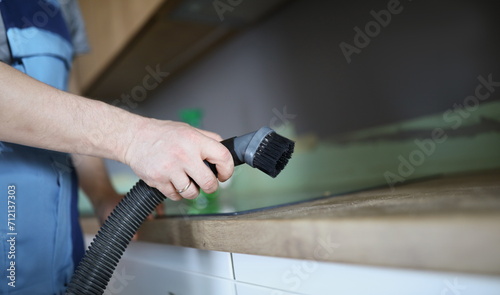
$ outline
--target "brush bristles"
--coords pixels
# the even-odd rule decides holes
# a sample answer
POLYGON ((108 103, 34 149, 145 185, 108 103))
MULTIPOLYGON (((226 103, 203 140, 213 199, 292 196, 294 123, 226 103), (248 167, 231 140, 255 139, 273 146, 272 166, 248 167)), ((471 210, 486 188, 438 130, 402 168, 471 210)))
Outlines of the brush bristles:
POLYGON ((287 164, 294 150, 294 142, 274 132, 271 132, 263 139, 255 154, 253 166, 274 178, 282 171, 287 164))

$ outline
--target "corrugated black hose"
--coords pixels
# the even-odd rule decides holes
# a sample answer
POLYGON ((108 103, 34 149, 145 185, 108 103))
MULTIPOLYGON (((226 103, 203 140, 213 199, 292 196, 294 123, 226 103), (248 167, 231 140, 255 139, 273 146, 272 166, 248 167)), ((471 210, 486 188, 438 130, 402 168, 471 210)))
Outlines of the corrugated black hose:
POLYGON ((120 202, 105 222, 94 239, 74 274, 70 283, 65 294, 85 295, 90 294, 103 294, 104 291, 123 253, 140 226, 147 217, 157 206, 165 200, 165 196, 156 189, 149 186, 143 181, 139 180, 136 184, 125 196, 120 202))

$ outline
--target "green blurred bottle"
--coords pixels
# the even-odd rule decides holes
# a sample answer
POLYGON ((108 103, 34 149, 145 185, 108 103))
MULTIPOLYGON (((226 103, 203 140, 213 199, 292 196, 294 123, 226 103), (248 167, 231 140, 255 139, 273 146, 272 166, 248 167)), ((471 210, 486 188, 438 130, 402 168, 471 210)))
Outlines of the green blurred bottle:
MULTIPOLYGON (((210 194, 206 193, 201 189, 198 198, 192 200, 184 199, 183 201, 187 204, 188 208, 187 213, 190 214, 209 214, 218 213, 220 208, 219 203, 219 198, 220 192, 218 190, 210 194)), ((202 109, 196 108, 190 108, 188 109, 182 109, 179 114, 181 121, 186 123, 194 127, 198 128, 202 128, 203 113, 202 109)))

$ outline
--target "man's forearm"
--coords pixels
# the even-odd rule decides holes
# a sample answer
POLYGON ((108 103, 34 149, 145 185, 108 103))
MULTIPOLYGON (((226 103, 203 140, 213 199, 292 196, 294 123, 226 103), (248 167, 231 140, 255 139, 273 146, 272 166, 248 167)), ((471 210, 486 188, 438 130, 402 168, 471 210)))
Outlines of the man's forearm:
POLYGON ((143 179, 147 184, 158 189, 166 196, 174 200, 197 197, 198 186, 191 186, 180 195, 179 190, 192 181, 198 184, 201 189, 208 193, 215 191, 218 185, 217 179, 210 169, 204 164, 205 160, 217 166, 219 180, 223 181, 229 178, 234 170, 231 154, 220 142, 220 136, 179 122, 155 120, 138 116, 102 102, 88 99, 61 91, 35 80, 0 62, 0 141, 4 141, 75 154, 81 154, 117 160, 129 165, 139 178, 143 179))
POLYGON ((128 145, 134 136, 134 132, 140 128, 142 118, 102 102, 87 99, 61 91, 35 80, 5 64, 0 62, 0 140, 57 151, 90 155, 118 160, 123 162, 128 145))

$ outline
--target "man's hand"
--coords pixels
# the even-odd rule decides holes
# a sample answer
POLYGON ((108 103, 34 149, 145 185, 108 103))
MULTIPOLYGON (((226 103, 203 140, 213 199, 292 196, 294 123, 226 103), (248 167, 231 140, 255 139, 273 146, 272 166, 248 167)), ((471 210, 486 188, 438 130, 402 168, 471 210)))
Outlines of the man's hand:
POLYGON ((225 181, 233 174, 234 164, 229 150, 220 143, 222 139, 219 135, 206 131, 194 128, 186 124, 172 121, 162 121, 144 118, 128 147, 125 151, 124 162, 132 168, 137 175, 149 185, 158 189, 167 197, 173 200, 179 200, 183 198, 192 199, 198 196, 199 188, 208 193, 214 192, 218 186, 217 178, 211 170, 205 165, 204 160, 216 165, 219 181, 225 181), (187 187, 189 187, 182 193, 177 192, 187 187))

